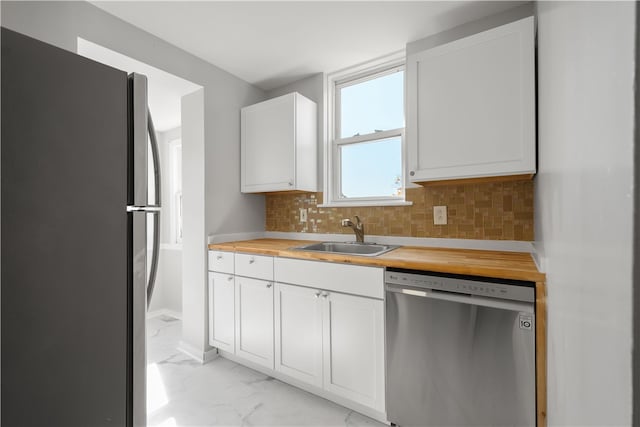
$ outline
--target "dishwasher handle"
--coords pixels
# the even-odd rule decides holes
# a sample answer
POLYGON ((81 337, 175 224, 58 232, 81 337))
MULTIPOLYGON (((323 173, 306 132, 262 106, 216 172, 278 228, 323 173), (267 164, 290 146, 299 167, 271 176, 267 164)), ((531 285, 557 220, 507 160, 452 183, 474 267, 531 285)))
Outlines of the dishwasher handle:
POLYGON ((387 292, 402 294, 409 296, 420 297, 453 302, 514 311, 534 314, 534 308, 532 303, 525 303, 507 300, 464 294, 442 291, 420 288, 421 289, 404 286, 399 286, 387 283, 386 288, 387 292))

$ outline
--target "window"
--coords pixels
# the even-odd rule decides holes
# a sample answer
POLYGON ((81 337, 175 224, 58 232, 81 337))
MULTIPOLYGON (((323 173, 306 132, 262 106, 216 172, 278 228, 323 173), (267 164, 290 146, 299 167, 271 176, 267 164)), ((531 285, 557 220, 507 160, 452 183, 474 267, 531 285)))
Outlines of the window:
POLYGON ((328 104, 328 132, 325 168, 325 205, 336 206, 407 204, 404 199, 404 53, 398 53, 385 58, 328 76, 329 99, 328 104))
POLYGON ((171 199, 169 204, 170 208, 171 224, 170 222, 171 238, 173 243, 182 244, 182 185, 182 147, 180 138, 169 142, 169 154, 170 162, 169 177, 170 179, 169 192, 171 199))

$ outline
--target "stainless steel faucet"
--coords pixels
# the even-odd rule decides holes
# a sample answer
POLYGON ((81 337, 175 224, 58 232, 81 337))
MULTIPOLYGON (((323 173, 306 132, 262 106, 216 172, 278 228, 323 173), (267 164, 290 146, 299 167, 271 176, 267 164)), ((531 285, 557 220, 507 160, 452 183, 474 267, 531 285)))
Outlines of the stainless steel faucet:
POLYGON ((359 243, 364 243, 364 225, 361 221, 357 214, 354 218, 356 222, 355 224, 349 219, 342 219, 340 224, 344 227, 351 227, 356 235, 356 241, 359 243))

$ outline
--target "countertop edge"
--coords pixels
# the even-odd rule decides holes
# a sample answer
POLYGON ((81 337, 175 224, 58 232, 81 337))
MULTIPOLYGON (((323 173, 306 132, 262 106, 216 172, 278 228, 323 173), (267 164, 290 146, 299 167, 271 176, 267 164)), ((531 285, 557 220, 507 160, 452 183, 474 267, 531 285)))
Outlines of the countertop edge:
POLYGON ((456 274, 512 280, 519 280, 540 283, 546 282, 546 275, 538 270, 531 253, 521 252, 506 252, 475 249, 454 249, 433 247, 403 246, 399 249, 419 250, 458 253, 467 255, 476 253, 484 255, 519 254, 528 256, 535 271, 512 267, 481 266, 480 261, 467 265, 459 262, 445 263, 393 258, 393 251, 376 257, 366 257, 354 255, 330 254, 294 250, 295 247, 318 242, 312 241, 277 239, 259 239, 253 240, 209 244, 208 249, 216 250, 300 259, 368 266, 412 269, 442 273, 456 274), (259 243, 268 244, 288 245, 284 248, 277 248, 261 247, 259 243))

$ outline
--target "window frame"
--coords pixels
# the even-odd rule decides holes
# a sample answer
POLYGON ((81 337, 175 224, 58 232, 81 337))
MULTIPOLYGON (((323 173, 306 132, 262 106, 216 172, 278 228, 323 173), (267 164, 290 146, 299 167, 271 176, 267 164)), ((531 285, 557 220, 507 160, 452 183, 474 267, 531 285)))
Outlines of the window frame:
MULTIPOLYGON (((413 204, 406 201, 406 150, 405 127, 388 130, 362 135, 340 138, 340 89, 371 80, 403 70, 405 74, 403 90, 406 94, 406 58, 405 51, 400 51, 333 73, 327 75, 325 88, 326 100, 326 130, 324 142, 324 203, 319 207, 376 206, 401 206, 413 204), (388 139, 393 137, 400 137, 401 145, 401 175, 403 192, 402 196, 354 197, 344 197, 341 193, 341 161, 340 148, 346 145, 367 143, 388 139)), ((404 96, 404 110, 406 118, 406 96, 404 96)))

